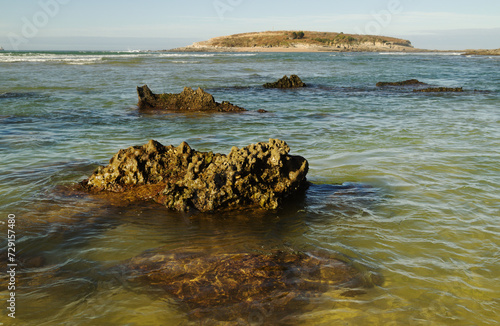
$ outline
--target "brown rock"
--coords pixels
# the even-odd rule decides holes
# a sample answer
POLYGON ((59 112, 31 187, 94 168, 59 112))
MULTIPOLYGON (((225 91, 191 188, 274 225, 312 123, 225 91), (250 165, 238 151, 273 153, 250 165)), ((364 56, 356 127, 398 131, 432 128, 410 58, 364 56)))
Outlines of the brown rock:
POLYGON ((212 250, 169 250, 169 248, 159 248, 144 253, 129 260, 119 267, 128 281, 142 289, 146 286, 154 286, 154 290, 163 290, 165 294, 177 300, 189 313, 189 317, 199 320, 216 322, 245 320, 252 311, 265 311, 270 324, 279 324, 281 318, 290 314, 299 312, 308 302, 308 298, 320 295, 330 289, 337 289, 341 296, 355 294, 351 289, 356 289, 357 293, 364 293, 362 289, 383 284, 383 277, 375 272, 359 270, 349 263, 329 256, 317 253, 313 254, 274 250, 268 253, 260 252, 249 253, 243 252, 212 252, 212 250))
POLYGON ((425 85, 425 83, 421 82, 416 79, 412 79, 410 80, 403 81, 397 82, 379 82, 375 85, 378 87, 393 86, 401 86, 420 85, 425 85))
POLYGON ((217 154, 210 152, 199 152, 192 149, 184 142, 178 147, 163 145, 153 140, 142 146, 136 146, 117 152, 106 167, 100 167, 87 179, 80 184, 90 192, 111 192, 124 193, 123 198, 130 200, 153 200, 175 210, 184 211, 194 208, 202 212, 224 209, 236 209, 254 206, 266 209, 277 209, 285 199, 307 185, 306 176, 308 169, 308 162, 302 157, 289 155, 289 146, 281 140, 270 139, 269 143, 261 143, 253 144, 241 149, 233 147, 229 155, 217 154))
POLYGON ((285 75, 284 77, 277 81, 273 83, 267 83, 263 85, 264 87, 269 88, 293 88, 306 87, 306 84, 302 82, 302 80, 296 75, 291 75, 289 79, 289 77, 285 75))
POLYGON ((458 88, 454 88, 438 87, 433 88, 431 87, 432 88, 419 89, 415 89, 414 92, 462 92, 464 91, 462 87, 458 88))
POLYGON ((226 101, 219 103, 215 101, 212 95, 199 88, 196 91, 186 86, 181 93, 177 94, 166 93, 162 94, 154 94, 147 85, 141 87, 137 87, 138 96, 139 100, 138 105, 139 109, 144 110, 167 110, 178 111, 201 112, 223 112, 246 111, 245 109, 234 105, 226 101))

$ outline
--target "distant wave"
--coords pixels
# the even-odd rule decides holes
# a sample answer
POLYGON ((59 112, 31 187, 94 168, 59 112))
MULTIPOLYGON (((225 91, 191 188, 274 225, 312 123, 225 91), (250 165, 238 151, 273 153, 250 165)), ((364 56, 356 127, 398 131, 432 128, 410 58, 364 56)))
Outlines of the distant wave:
MULTIPOLYGON (((232 57, 253 56, 257 54, 243 53, 202 53, 170 53, 148 52, 137 51, 110 52, 63 52, 59 53, 43 52, 12 52, 0 53, 0 63, 16 63, 20 62, 39 63, 57 63, 77 65, 93 64, 104 63, 109 60, 133 59, 138 58, 170 58, 174 59, 183 58, 207 58, 223 56, 224 57, 232 57)), ((176 61, 172 63, 195 63, 188 61, 176 61)))
POLYGON ((159 56, 164 57, 201 57, 220 57, 218 56, 227 57, 237 57, 254 56, 258 54, 254 53, 195 53, 185 52, 183 53, 160 53, 159 56))
POLYGON ((462 52, 382 52, 378 54, 381 55, 422 55, 426 56, 431 55, 452 56, 457 56, 462 55, 462 52))
POLYGON ((77 55, 65 54, 43 53, 7 53, 5 54, 0 54, 0 63, 15 63, 20 62, 43 63, 48 63, 52 62, 55 63, 78 64, 89 64, 96 63, 100 62, 104 57, 100 55, 77 55))

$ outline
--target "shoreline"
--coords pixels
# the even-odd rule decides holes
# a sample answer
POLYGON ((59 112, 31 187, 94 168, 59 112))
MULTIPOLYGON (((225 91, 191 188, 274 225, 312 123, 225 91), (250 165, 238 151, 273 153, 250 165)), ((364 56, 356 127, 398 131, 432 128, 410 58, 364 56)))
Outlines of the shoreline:
POLYGON ((186 47, 177 48, 166 50, 160 50, 163 52, 209 52, 232 53, 310 53, 455 53, 466 54, 467 50, 435 50, 411 48, 399 49, 377 48, 371 48, 337 49, 329 47, 222 47, 206 46, 200 47, 188 46, 186 47))

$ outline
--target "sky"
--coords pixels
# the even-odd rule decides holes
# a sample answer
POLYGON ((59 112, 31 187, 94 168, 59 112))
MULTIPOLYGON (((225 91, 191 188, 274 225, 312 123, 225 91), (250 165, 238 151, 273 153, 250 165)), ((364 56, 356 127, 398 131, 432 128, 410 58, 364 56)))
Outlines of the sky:
POLYGON ((409 39, 416 48, 444 50, 485 49, 500 48, 500 0, 461 1, 457 0, 314 0, 288 1, 254 0, 198 0, 178 1, 144 0, 140 1, 118 0, 0 0, 0 45, 7 50, 158 50, 184 46, 214 37, 239 33, 275 30, 303 30, 391 36, 409 39))

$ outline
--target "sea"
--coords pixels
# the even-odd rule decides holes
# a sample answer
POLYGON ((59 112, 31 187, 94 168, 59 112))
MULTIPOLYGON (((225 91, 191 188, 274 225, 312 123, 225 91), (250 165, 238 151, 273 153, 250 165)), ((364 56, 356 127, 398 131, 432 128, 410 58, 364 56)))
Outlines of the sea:
POLYGON ((16 52, 0 52, 0 242, 1 276, 0 325, 437 325, 500 325, 500 57, 461 55, 457 53, 186 53, 162 52, 16 52), (195 150, 228 154, 233 146, 242 147, 259 142, 267 142, 271 137, 286 141, 292 153, 308 159, 310 187, 301 198, 277 210, 264 212, 249 210, 218 213, 174 212, 154 203, 110 202, 71 191, 77 183, 89 177, 98 166, 105 165, 118 150, 147 143, 151 139, 176 147, 185 140, 195 150), (273 298, 264 306, 226 321, 208 318, 198 320, 177 300, 157 291, 130 285, 123 270, 124 262, 152 248, 178 251, 264 253, 279 249, 307 253, 319 250, 381 275, 384 281, 350 295, 342 295, 337 287, 310 297, 305 307, 290 312, 280 321, 273 317, 273 298), (147 84, 154 93, 180 93, 184 87, 203 88, 219 102, 228 101, 249 110, 243 113, 203 113, 139 112, 135 87, 147 84), (415 78, 434 87, 463 87, 464 93, 416 93, 411 87, 376 87, 378 81, 401 81, 415 78), (295 73, 308 85, 300 89, 266 89, 261 85, 295 73))

